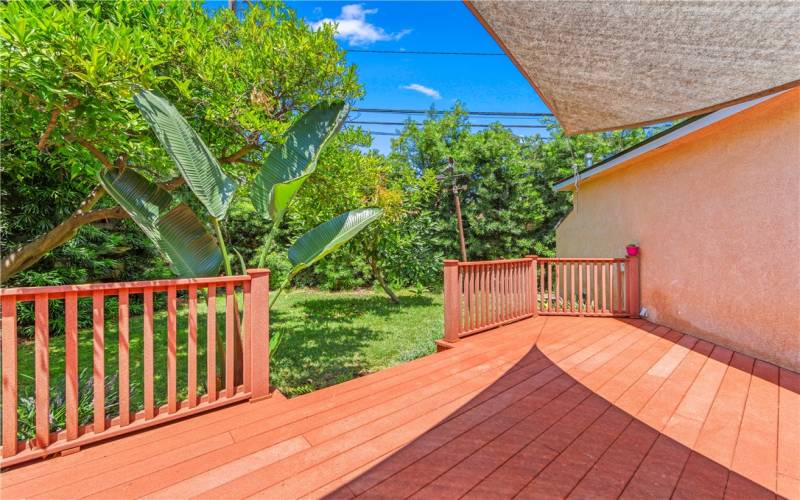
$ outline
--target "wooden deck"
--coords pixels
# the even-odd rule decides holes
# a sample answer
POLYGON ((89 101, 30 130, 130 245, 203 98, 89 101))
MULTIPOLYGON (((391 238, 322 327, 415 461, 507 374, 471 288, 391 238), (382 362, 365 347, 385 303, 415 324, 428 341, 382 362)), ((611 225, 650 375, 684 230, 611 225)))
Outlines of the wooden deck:
POLYGON ((2 497, 78 498, 183 497, 223 498, 255 496, 267 498, 324 497, 508 498, 512 497, 629 498, 771 498, 778 494, 800 499, 800 377, 794 373, 644 321, 597 318, 537 317, 468 338, 453 349, 290 400, 278 398, 233 406, 87 448, 77 453, 10 469, 2 473, 2 497))

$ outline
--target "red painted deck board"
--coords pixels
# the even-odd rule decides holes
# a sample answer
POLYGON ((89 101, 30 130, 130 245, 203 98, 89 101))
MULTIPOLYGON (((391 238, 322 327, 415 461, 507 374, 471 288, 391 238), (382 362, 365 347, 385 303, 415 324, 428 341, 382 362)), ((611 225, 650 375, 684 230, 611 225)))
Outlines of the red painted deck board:
POLYGON ((89 447, 77 453, 5 470, 2 479, 2 498, 82 498, 241 498, 254 496, 264 498, 503 498, 720 497, 775 498, 775 493, 800 499, 797 417, 800 406, 798 375, 643 321, 605 318, 536 317, 463 339, 453 349, 289 400, 280 397, 232 406, 89 447))

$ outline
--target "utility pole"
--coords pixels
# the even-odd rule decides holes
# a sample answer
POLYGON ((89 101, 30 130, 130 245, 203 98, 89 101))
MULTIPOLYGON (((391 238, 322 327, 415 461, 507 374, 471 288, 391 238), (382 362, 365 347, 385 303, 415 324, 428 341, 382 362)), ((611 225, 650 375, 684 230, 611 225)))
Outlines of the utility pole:
POLYGON ((466 252, 464 231, 462 217, 460 200, 454 166, 454 161, 452 157, 448 157, 448 169, 451 173, 452 187, 456 212, 460 242, 461 255, 463 263, 468 261, 466 252))

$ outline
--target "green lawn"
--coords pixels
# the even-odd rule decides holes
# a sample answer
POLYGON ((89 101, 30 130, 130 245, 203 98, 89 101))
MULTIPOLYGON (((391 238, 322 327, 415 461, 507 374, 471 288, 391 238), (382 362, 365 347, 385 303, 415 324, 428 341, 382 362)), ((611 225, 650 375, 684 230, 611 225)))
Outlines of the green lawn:
MULTIPOLYGON (((271 330, 284 332, 283 342, 276 356, 271 358, 271 382, 289 397, 347 380, 434 352, 436 339, 441 338, 443 330, 441 296, 437 294, 418 295, 408 292, 401 293, 402 304, 393 306, 383 294, 371 291, 340 293, 298 290, 285 294, 271 313, 271 330)), ((132 409, 142 409, 142 376, 143 370, 142 317, 133 315, 130 320, 130 368, 132 409)), ((160 405, 166 401, 166 312, 155 314, 155 396, 160 405)), ((187 360, 187 312, 185 303, 180 301, 178 311, 178 388, 181 398, 186 396, 187 360)), ((33 396, 34 348, 33 342, 24 342, 19 348, 20 396, 27 397, 33 396)), ((117 319, 114 311, 106 311, 106 375, 115 375, 117 366, 117 319)), ((58 336, 50 341, 51 386, 61 388, 64 384, 64 338, 58 336)), ((92 330, 79 331, 79 370, 87 379, 92 377, 92 330)), ((205 306, 201 300, 198 309, 198 382, 205 381, 205 306)), ((218 301, 218 324, 224 317, 224 302, 218 301)))

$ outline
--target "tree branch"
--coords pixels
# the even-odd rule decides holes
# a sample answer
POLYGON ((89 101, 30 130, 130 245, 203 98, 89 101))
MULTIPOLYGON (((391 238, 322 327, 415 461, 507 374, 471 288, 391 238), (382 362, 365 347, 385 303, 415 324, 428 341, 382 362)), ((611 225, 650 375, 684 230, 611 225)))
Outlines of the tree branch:
POLYGON ((37 148, 40 152, 43 151, 46 146, 50 136, 56 127, 58 118, 62 113, 73 109, 79 105, 80 101, 73 96, 64 107, 56 107, 52 110, 49 122, 38 143, 37 148))
POLYGON ((43 111, 41 104, 41 99, 37 96, 25 90, 14 83, 5 79, 2 83, 3 86, 16 90, 27 97, 30 102, 37 104, 37 108, 39 111, 43 111))
POLYGON ((167 191, 171 191, 184 184, 186 182, 182 176, 178 176, 159 185, 167 191))
POLYGON ((248 144, 243 147, 237 151, 230 155, 219 159, 218 161, 223 164, 228 163, 233 163, 238 162, 246 155, 250 152, 258 148, 258 146, 254 144, 248 144))
POLYGON ((79 144, 85 148, 107 168, 113 168, 113 165, 105 154, 100 151, 89 141, 85 139, 76 137, 71 134, 65 136, 66 141, 73 142, 79 144))

